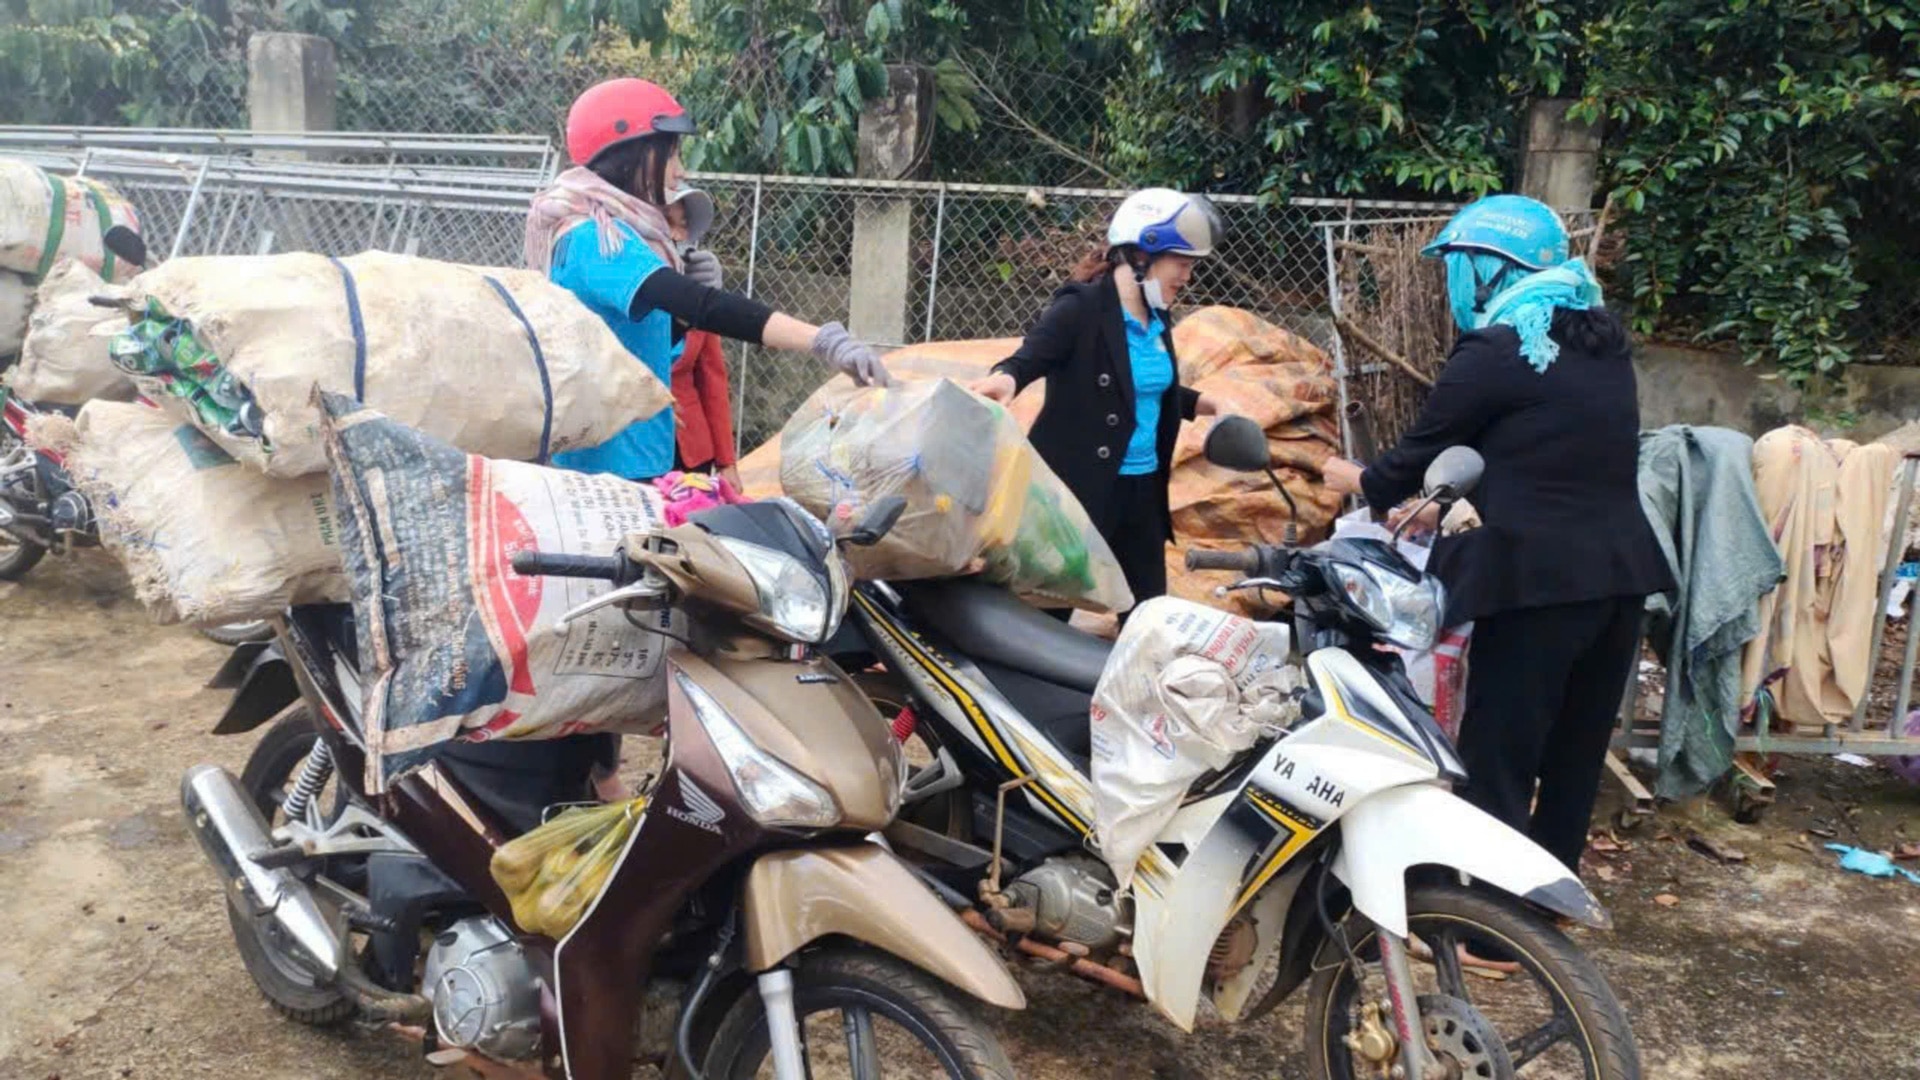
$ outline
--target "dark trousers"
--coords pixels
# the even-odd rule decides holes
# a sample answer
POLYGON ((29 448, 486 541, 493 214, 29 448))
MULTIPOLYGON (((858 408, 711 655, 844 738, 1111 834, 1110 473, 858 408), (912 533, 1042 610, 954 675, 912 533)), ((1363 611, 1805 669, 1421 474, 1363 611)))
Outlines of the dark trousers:
POLYGON ((1469 775, 1464 798, 1526 834, 1577 874, 1611 734, 1638 648, 1643 598, 1626 597, 1502 613, 1476 621, 1471 641, 1467 699, 1458 748, 1469 775))
POLYGON ((1168 524, 1163 508, 1166 479, 1156 474, 1118 477, 1101 531, 1124 573, 1136 604, 1164 595, 1167 589, 1165 552, 1168 524))
MULTIPOLYGON (((1122 570, 1136 604, 1165 594, 1167 590, 1165 551, 1168 524, 1162 508, 1165 480, 1157 475, 1150 474, 1139 476, 1119 476, 1108 506, 1105 521, 1096 524, 1122 570)), ((1071 616, 1071 609, 1053 609, 1048 613, 1064 622, 1071 616)))

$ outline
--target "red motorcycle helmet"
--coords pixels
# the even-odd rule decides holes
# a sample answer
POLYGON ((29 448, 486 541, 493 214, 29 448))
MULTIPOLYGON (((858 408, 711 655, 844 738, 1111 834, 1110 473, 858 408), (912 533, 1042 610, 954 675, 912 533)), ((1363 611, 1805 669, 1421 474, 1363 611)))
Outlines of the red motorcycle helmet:
POLYGON ((694 132, 693 122, 671 93, 653 82, 636 78, 621 78, 598 83, 579 96, 569 110, 566 128, 567 149, 574 164, 585 166, 613 146, 658 133, 688 135, 694 132))

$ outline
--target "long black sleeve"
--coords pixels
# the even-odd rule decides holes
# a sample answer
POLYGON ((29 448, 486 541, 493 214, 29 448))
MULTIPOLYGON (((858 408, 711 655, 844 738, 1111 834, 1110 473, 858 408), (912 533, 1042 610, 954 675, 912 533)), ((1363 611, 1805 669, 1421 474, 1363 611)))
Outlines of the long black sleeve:
POLYGON ((702 285, 671 269, 662 268, 648 275, 633 299, 629 314, 637 320, 653 310, 660 310, 693 328, 753 344, 761 344, 765 327, 774 313, 770 307, 752 299, 702 285))
POLYGON ((1081 294, 1075 291, 1062 290, 1056 294, 1051 304, 1028 333, 1015 353, 995 366, 993 371, 1009 373, 1015 379, 1017 391, 1036 379, 1043 378, 1067 361, 1075 349, 1080 336, 1083 307, 1081 294))
POLYGON ((1394 447, 1368 466, 1360 478, 1368 506, 1381 513, 1421 491, 1425 470, 1440 453, 1453 445, 1470 445, 1511 396, 1510 382, 1525 366, 1518 358, 1512 331, 1501 329, 1464 335, 1457 343, 1414 424, 1394 447))

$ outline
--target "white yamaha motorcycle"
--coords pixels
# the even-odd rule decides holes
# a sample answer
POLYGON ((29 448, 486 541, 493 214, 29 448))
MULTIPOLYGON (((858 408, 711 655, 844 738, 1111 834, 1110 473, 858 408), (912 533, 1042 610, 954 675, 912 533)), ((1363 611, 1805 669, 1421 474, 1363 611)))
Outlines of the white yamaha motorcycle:
MULTIPOLYGON (((1019 951, 1144 998, 1182 1029, 1192 1030, 1204 1000, 1224 1021, 1253 1021, 1308 984, 1306 1049, 1315 1076, 1340 1080, 1545 1077, 1632 1080, 1642 1075, 1629 1022, 1598 968, 1550 920, 1607 928, 1610 918, 1574 875, 1529 839, 1451 793, 1464 769, 1388 646, 1417 652, 1432 647, 1443 613, 1443 592, 1383 541, 1344 539, 1301 550, 1290 543, 1231 552, 1188 552, 1189 567, 1242 572, 1235 589, 1270 590, 1291 598, 1294 641, 1309 675, 1299 723, 1197 782, 1122 891, 1094 848, 1088 706, 1111 645, 1063 625, 992 586, 966 580, 864 585, 855 597, 854 636, 832 646, 912 745, 918 759, 901 819, 886 833, 897 850, 914 858, 973 924, 1019 951), (1501 961, 1503 970, 1462 962, 1465 955, 1501 961)), ((1207 458, 1229 468, 1270 474, 1265 434, 1244 418, 1223 418, 1207 439, 1207 458)), ((1445 504, 1463 497, 1480 478, 1479 455, 1460 447, 1437 460, 1427 476, 1427 497, 1445 504)))

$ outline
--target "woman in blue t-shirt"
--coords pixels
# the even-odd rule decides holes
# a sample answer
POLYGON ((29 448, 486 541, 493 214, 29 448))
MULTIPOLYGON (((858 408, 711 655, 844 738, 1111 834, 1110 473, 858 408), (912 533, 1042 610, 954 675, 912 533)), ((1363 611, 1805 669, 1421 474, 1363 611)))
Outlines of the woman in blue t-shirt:
MULTIPOLYGON (((673 322, 778 350, 810 351, 862 384, 888 384, 887 373, 876 355, 837 323, 816 327, 720 289, 721 269, 713 253, 696 249, 683 257, 669 237, 665 197, 685 179, 678 143, 694 129, 684 109, 667 91, 648 81, 628 78, 606 81, 584 92, 568 111, 567 146, 575 164, 532 200, 526 230, 526 263, 569 291, 605 321, 630 353, 669 387, 678 348, 673 322)), ((618 737, 604 734, 537 742, 461 744, 448 751, 470 783, 492 790, 513 791, 530 806, 582 797, 587 782, 602 799, 617 800, 626 794, 618 779, 618 737)), ((676 434, 671 408, 628 427, 600 446, 555 455, 556 466, 645 482, 673 470, 676 434)))
POLYGON ((1194 263, 1212 253, 1224 233, 1219 216, 1207 199, 1167 189, 1146 189, 1126 198, 1109 224, 1107 249, 1083 260, 1015 352, 970 388, 1005 404, 1034 379, 1047 379, 1046 400, 1028 438, 1084 507, 1121 565, 1137 603, 1166 593, 1165 545, 1173 536, 1167 493, 1174 446, 1181 422, 1216 413, 1216 403, 1180 382, 1167 311, 1189 279, 1194 263))
MULTIPOLYGON (((677 348, 672 322, 776 349, 811 352, 860 383, 888 384, 887 373, 876 355, 835 322, 816 327, 719 288, 721 269, 713 253, 696 249, 683 258, 671 241, 664 213, 667 194, 685 179, 678 143, 694 129, 684 109, 665 89, 645 80, 630 78, 606 81, 582 93, 568 112, 568 152, 576 164, 533 199, 527 224, 526 260, 603 318, 629 351, 668 386, 677 348)), ((556 466, 644 481, 672 470, 676 428, 671 408, 627 428, 598 447, 556 455, 556 466)))

